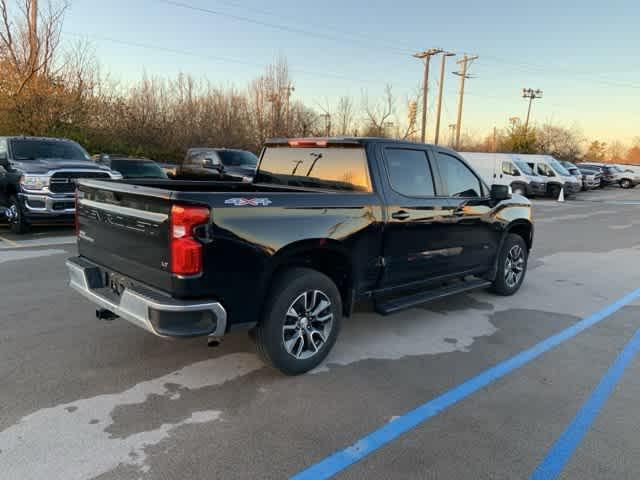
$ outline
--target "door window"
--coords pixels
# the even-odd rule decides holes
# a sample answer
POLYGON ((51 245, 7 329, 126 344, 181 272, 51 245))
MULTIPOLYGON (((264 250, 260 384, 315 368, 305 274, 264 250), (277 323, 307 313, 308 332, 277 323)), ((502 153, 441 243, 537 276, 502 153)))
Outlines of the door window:
POLYGON ((447 154, 438 152, 436 154, 440 175, 447 190, 448 196, 466 198, 477 198, 482 197, 483 193, 482 185, 478 178, 464 163, 454 156, 447 154))
POLYGON ((0 154, 7 154, 8 152, 7 140, 5 139, 0 139, 0 154))
POLYGON ((390 183, 394 191, 403 195, 411 197, 427 197, 435 195, 433 178, 425 151, 419 150, 388 148, 385 151, 385 162, 390 183))
POLYGON ((502 173, 508 175, 513 176, 517 176, 520 174, 512 163, 508 161, 504 161, 503 163, 502 161, 502 173))

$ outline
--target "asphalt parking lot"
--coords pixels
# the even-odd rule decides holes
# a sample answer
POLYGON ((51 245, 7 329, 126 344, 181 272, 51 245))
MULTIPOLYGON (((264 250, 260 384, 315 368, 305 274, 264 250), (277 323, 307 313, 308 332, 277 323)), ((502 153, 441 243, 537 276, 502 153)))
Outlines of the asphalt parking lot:
POLYGON ((536 236, 527 279, 519 294, 505 299, 480 290, 386 317, 363 311, 346 322, 334 350, 322 368, 301 377, 287 377, 261 364, 246 333, 231 334, 219 347, 209 348, 203 339, 166 342, 122 321, 96 321, 92 305, 67 288, 64 259, 74 253, 72 230, 44 228, 19 238, 0 228, 0 477, 10 479, 197 479, 328 478, 361 479, 486 479, 541 478, 551 478, 555 467, 565 479, 636 479, 640 470, 640 426, 637 400, 640 396, 640 359, 635 357, 634 335, 640 324, 640 190, 608 189, 584 194, 568 202, 535 201, 536 236), (627 344, 630 352, 619 369, 616 360, 627 344))

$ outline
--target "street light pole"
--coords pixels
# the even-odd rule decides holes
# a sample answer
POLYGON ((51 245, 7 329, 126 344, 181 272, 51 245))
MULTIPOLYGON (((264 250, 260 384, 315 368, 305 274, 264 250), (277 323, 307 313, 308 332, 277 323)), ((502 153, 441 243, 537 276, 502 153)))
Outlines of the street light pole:
POLYGON ((535 90, 530 88, 522 88, 522 94, 523 98, 528 98, 529 100, 528 108, 526 117, 525 126, 525 133, 528 132, 528 128, 530 117, 532 103, 534 99, 542 98, 543 94, 543 91, 539 89, 535 90))

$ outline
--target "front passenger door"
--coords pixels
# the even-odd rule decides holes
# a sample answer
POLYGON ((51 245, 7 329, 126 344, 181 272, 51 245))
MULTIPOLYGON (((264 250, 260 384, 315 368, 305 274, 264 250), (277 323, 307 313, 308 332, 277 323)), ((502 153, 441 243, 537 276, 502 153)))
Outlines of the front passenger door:
POLYGON ((436 193, 436 180, 426 150, 418 147, 400 147, 390 145, 381 149, 382 161, 379 163, 382 177, 386 179, 382 183, 386 200, 386 219, 383 237, 384 275, 381 282, 382 288, 389 289, 434 278, 449 273, 448 267, 450 255, 455 255, 457 251, 451 249, 447 239, 450 224, 447 215, 447 199, 438 197, 436 193))
POLYGON ((501 233, 500 225, 492 221, 491 212, 491 202, 488 188, 464 161, 449 151, 434 149, 437 167, 447 200, 447 207, 451 216, 451 224, 448 230, 448 240, 452 246, 461 248, 460 255, 453 257, 451 268, 461 272, 483 269, 491 265, 495 257, 499 244, 501 233))

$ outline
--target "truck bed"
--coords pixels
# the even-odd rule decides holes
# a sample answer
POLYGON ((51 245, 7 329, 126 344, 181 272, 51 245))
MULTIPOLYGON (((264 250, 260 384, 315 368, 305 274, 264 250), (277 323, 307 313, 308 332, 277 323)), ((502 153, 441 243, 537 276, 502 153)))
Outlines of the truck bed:
MULTIPOLYGON (((363 256, 377 255, 380 244, 378 234, 364 234, 370 230, 381 231, 382 202, 376 193, 344 192, 327 192, 323 190, 232 182, 156 180, 140 180, 119 182, 84 180, 78 186, 78 249, 80 256, 100 266, 108 274, 119 275, 179 299, 220 299, 229 304, 239 304, 235 311, 249 310, 255 306, 252 292, 262 292, 266 289, 262 283, 278 262, 273 258, 291 247, 321 240, 325 248, 343 243, 340 248, 352 248, 363 256), (172 207, 176 205, 202 206, 209 209, 210 217, 207 224, 198 229, 197 240, 202 243, 202 273, 195 276, 180 276, 171 272, 170 232, 172 207)), ((243 319, 231 318, 230 323, 240 323, 243 319)))

